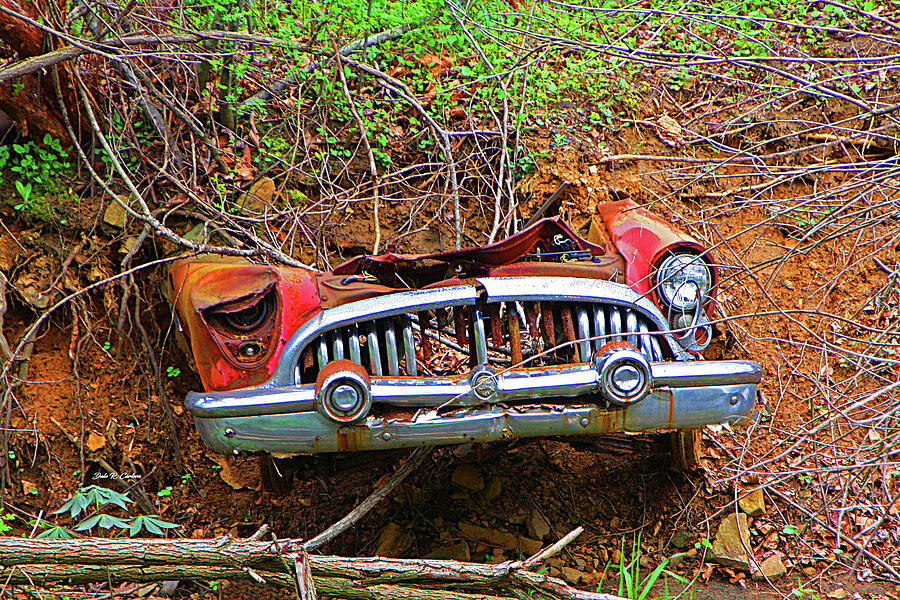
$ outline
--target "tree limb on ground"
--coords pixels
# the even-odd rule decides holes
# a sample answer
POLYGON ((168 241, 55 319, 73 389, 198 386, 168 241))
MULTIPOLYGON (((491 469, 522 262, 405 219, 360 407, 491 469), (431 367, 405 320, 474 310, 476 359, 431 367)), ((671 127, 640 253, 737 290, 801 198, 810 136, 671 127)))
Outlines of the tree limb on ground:
MULTIPOLYGON (((78 45, 72 45, 25 59, 0 70, 0 83, 44 70, 51 66, 89 54, 99 54, 106 57, 110 56, 116 61, 125 61, 128 55, 110 55, 109 51, 133 46, 169 44, 189 44, 207 41, 222 41, 243 42, 281 47, 298 48, 297 44, 279 39, 238 32, 219 30, 175 34, 169 35, 136 35, 119 37, 100 41, 84 40, 78 45)), ((344 55, 395 39, 421 26, 423 21, 405 24, 344 46, 340 51, 344 55)), ((298 83, 300 75, 313 70, 328 61, 330 57, 315 62, 305 67, 301 71, 274 84, 270 90, 264 91, 245 101, 246 104, 268 100, 298 83)))
MULTIPOLYGON (((0 537, 0 579, 14 585, 32 585, 140 582, 171 580, 250 579, 295 589, 294 561, 303 561, 311 574, 317 593, 352 600, 393 600, 422 599, 445 600, 496 600, 525 597, 532 592, 548 597, 570 600, 622 600, 618 596, 575 589, 558 579, 525 569, 553 554, 546 550, 525 561, 509 561, 499 564, 481 564, 444 560, 383 558, 379 557, 348 558, 305 554, 302 540, 284 539, 272 542, 224 537, 213 539, 132 539, 86 538, 67 540, 0 537)), ((581 528, 562 539, 571 542, 581 528)), ((564 544, 558 543, 550 548, 558 552, 564 544)))

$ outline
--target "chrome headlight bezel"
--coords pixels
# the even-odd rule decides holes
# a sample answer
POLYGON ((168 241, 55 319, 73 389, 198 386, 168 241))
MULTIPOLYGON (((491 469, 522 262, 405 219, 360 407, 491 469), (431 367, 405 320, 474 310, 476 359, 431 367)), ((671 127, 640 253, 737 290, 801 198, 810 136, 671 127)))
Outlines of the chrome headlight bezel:
POLYGON ((674 252, 665 257, 659 264, 655 272, 656 284, 656 292, 662 304, 673 312, 686 313, 694 311, 708 298, 714 283, 712 267, 699 255, 687 252, 674 252))

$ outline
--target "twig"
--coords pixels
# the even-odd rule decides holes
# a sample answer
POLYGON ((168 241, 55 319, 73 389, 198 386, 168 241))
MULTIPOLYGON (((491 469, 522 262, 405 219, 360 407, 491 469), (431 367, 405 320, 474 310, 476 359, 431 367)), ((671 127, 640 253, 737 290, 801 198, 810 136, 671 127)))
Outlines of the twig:
POLYGON ((5 335, 4 330, 4 319, 8 306, 6 298, 6 292, 7 280, 4 274, 0 271, 0 354, 4 360, 12 361, 13 354, 5 335))
POLYGON ((357 522, 394 489, 410 474, 422 464, 431 454, 433 446, 422 446, 413 451, 404 464, 392 474, 386 482, 352 510, 343 518, 336 522, 323 532, 303 544, 303 548, 308 551, 315 550, 336 537, 357 522))
POLYGON ((307 553, 303 548, 295 554, 294 565, 298 591, 298 600, 316 600, 316 589, 311 570, 308 563, 309 558, 307 553))
MULTIPOLYGON (((271 87, 260 92, 242 102, 242 107, 246 109, 259 105, 278 96, 299 83, 302 76, 317 69, 329 59, 321 59, 308 65, 297 72, 275 83, 271 87)), ((344 46, 340 50, 340 54, 345 56, 355 51, 360 50, 389 41, 397 39, 403 35, 422 26, 428 19, 404 24, 389 30, 384 31, 377 34, 344 46)))
POLYGON ((575 529, 549 547, 540 551, 524 561, 521 566, 527 569, 537 565, 556 555, 566 546, 577 538, 585 530, 581 525, 575 529))

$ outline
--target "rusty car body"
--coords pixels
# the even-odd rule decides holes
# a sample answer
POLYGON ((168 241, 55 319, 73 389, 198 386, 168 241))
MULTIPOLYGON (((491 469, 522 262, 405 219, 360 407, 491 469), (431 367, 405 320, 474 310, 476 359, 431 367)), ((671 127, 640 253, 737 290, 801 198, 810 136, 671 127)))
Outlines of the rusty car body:
POLYGON ((185 403, 204 441, 217 452, 265 452, 277 455, 350 451, 501 440, 518 437, 578 435, 623 432, 674 432, 675 461, 687 466, 697 458, 698 428, 738 420, 753 412, 762 371, 756 362, 737 360, 704 361, 701 354, 713 335, 710 323, 718 280, 717 267, 702 243, 629 200, 600 204, 586 240, 557 218, 544 219, 505 240, 489 246, 423 255, 358 256, 329 272, 280 267, 215 256, 181 259, 171 266, 172 299, 206 391, 190 392, 185 403))

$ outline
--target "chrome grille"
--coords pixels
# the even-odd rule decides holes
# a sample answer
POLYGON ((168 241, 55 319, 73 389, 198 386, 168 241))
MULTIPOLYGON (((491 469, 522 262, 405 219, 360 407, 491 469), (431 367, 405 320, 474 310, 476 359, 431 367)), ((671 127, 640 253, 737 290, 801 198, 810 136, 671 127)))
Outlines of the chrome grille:
POLYGON ((521 365, 556 365, 588 362, 593 352, 612 340, 627 342, 636 348, 650 361, 663 361, 672 358, 655 322, 636 309, 609 303, 582 301, 510 301, 484 302, 480 300, 472 304, 423 310, 374 319, 361 316, 358 321, 343 325, 312 338, 300 356, 297 366, 298 381, 310 382, 329 361, 345 358, 362 365, 374 376, 464 375, 477 365, 495 365, 499 368, 521 365))

